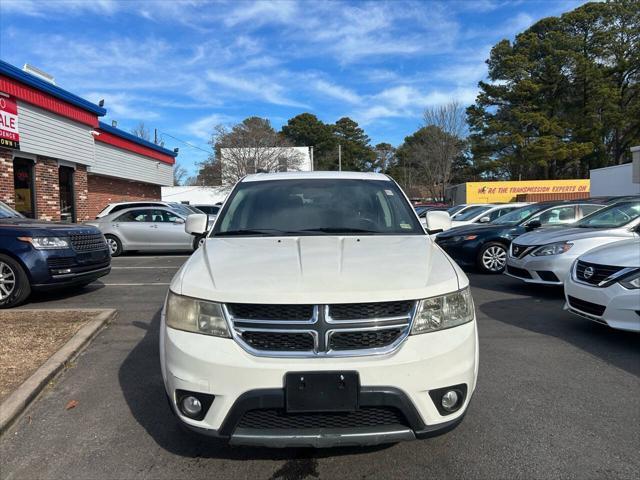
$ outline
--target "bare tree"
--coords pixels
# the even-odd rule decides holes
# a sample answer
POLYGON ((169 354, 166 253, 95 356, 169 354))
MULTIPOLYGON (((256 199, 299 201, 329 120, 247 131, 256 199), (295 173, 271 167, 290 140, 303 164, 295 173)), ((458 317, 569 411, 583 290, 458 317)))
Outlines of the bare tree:
POLYGON ((183 166, 176 162, 173 169, 173 185, 176 186, 184 185, 187 178, 187 170, 183 166))
POLYGON ((299 170, 304 156, 292 147, 290 143, 273 129, 268 120, 256 117, 250 117, 230 129, 222 125, 215 126, 211 143, 222 166, 222 184, 233 184, 248 174, 260 172, 270 172, 299 170))
POLYGON ((129 132, 137 137, 147 141, 151 141, 151 139, 150 130, 146 127, 145 123, 141 121, 129 132))
POLYGON ((423 118, 425 127, 436 127, 429 129, 433 132, 424 146, 423 159, 423 170, 430 179, 429 185, 441 186, 441 190, 437 196, 444 199, 446 189, 451 179, 453 162, 462 154, 464 147, 464 136, 466 125, 466 117, 465 110, 459 102, 453 101, 446 104, 425 109, 423 118))

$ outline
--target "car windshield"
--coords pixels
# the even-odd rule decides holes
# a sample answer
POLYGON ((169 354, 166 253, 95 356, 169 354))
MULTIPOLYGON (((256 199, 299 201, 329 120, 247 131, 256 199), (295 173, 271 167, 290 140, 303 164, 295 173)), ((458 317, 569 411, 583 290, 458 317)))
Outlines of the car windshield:
POLYGON ((199 214, 203 212, 194 207, 185 204, 177 203, 172 203, 171 205, 170 203, 170 208, 176 212, 185 216, 186 216, 197 213, 199 214))
POLYGON ((580 228, 616 228, 621 227, 640 217, 640 201, 632 201, 628 202, 623 202, 615 204, 597 211, 585 217, 573 225, 580 228))
POLYGON ((465 208, 465 205, 460 205, 449 208, 447 211, 452 218, 453 216, 464 208, 465 208))
POLYGON ((0 218, 25 218, 24 216, 7 205, 1 202, 0 203, 0 218))
POLYGON ((482 205, 484 206, 477 206, 471 207, 459 214, 455 217, 455 221, 463 221, 470 220, 482 213, 490 209, 492 207, 482 205))
POLYGON ((519 224, 544 208, 548 207, 544 205, 532 205, 519 208, 504 215, 489 223, 495 225, 517 225, 519 224))
POLYGON ((395 183, 389 181, 352 179, 291 179, 241 182, 234 190, 231 197, 220 212, 212 236, 338 235, 386 234, 391 235, 424 234, 424 230, 407 200, 395 183))

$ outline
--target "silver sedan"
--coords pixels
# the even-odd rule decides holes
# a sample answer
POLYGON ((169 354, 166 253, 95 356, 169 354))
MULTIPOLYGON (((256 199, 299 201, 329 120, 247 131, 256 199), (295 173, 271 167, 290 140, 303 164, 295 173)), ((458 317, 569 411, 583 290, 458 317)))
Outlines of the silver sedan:
POLYGON ((104 235, 113 257, 117 256, 126 251, 192 251, 198 248, 202 239, 186 233, 184 227, 185 217, 166 207, 144 207, 121 210, 87 223, 98 227, 104 235))

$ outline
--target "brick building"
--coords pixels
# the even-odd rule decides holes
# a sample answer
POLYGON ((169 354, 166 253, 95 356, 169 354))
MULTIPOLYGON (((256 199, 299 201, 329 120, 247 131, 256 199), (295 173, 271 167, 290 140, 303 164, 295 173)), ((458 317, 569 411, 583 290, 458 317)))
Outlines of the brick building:
POLYGON ((99 121, 106 113, 105 109, 58 87, 42 78, 0 61, 0 200, 29 217, 47 220, 82 221, 92 218, 109 203, 126 200, 161 199, 161 186, 173 185, 173 169, 176 153, 139 138, 99 121))

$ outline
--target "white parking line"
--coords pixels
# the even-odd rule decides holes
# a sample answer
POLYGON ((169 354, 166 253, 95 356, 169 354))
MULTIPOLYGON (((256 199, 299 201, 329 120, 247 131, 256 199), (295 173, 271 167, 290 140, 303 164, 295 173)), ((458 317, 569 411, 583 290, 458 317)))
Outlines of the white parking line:
POLYGON ((129 256, 119 257, 118 260, 133 259, 149 259, 176 258, 185 258, 190 256, 189 254, 186 254, 182 255, 172 255, 150 256, 129 256))
POLYGON ((112 266, 111 269, 164 269, 178 269, 181 267, 179 266, 127 266, 128 267, 121 266, 112 266))
POLYGON ((171 284, 169 283, 103 283, 103 285, 108 286, 168 286, 171 284))

